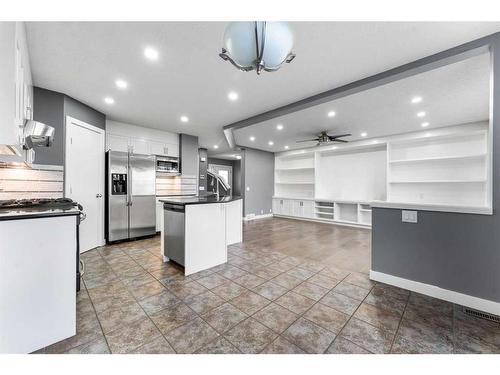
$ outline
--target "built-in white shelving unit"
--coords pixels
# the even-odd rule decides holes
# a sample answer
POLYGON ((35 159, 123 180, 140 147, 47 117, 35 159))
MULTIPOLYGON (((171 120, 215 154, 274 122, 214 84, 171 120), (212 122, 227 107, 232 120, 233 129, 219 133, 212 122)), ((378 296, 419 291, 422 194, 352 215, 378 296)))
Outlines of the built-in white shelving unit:
POLYGON ((314 153, 306 153, 276 158, 275 163, 275 196, 280 196, 294 198, 314 198, 315 179, 314 158, 314 153))
POLYGON ((276 215, 358 226, 371 226, 372 202, 411 205, 427 210, 432 209, 433 205, 438 208, 449 207, 452 212, 487 212, 491 204, 491 161, 487 122, 483 122, 388 137, 382 139, 353 142, 348 144, 313 148, 299 152, 295 151, 278 154, 275 160, 275 198, 273 202, 273 211, 276 215))
POLYGON ((430 136, 413 139, 388 142, 388 201, 400 202, 468 206, 486 206, 488 201, 488 142, 486 130, 475 130, 454 133, 432 137, 430 136))

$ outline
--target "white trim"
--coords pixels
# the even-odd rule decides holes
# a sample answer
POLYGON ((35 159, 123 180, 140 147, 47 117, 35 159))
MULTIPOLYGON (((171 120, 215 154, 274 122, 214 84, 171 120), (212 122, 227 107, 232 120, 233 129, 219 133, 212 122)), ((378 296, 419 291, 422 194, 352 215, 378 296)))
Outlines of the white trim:
POLYGON ((273 214, 264 214, 262 215, 254 215, 252 216, 248 215, 243 218, 244 221, 249 221, 261 219, 272 217, 273 217, 273 214))
POLYGON ((101 147, 102 153, 100 167, 100 173, 101 177, 99 183, 100 194, 102 194, 101 215, 101 220, 102 224, 100 234, 101 239, 100 242, 100 246, 105 245, 105 206, 104 202, 105 192, 104 184, 105 178, 105 173, 104 169, 105 161, 106 134, 105 130, 69 116, 66 116, 65 129, 65 149, 64 151, 65 155, 64 162, 64 197, 69 189, 70 182, 67 176, 69 172, 66 167, 66 163, 69 155, 67 146, 70 142, 70 134, 69 125, 73 124, 84 128, 99 134, 102 135, 100 149, 101 147))
POLYGON ((370 279, 376 281, 391 285, 440 299, 496 315, 500 315, 500 303, 449 290, 441 288, 440 287, 411 280, 376 271, 370 270, 370 279))

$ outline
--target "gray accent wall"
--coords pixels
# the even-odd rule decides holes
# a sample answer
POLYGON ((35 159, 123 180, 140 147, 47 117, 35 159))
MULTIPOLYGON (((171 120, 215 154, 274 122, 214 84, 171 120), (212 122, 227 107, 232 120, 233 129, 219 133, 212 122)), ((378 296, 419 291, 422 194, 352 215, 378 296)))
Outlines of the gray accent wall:
POLYGON ((64 109, 64 95, 57 92, 44 89, 38 87, 34 87, 33 102, 33 119, 51 126, 55 128, 55 132, 53 145, 48 148, 35 148, 35 163, 45 165, 64 165, 64 148, 65 132, 64 109))
POLYGON ((70 116, 74 118, 85 122, 102 129, 105 129, 105 115, 82 103, 64 94, 57 92, 37 87, 34 87, 33 110, 33 116, 34 120, 42 122, 55 128, 55 135, 54 144, 48 148, 37 148, 35 151, 35 163, 45 165, 64 165, 65 143, 65 122, 66 116, 70 116))
POLYGON ((437 286, 449 290, 500 303, 500 167, 500 36, 496 34, 491 46, 493 97, 492 119, 493 128, 491 133, 493 152, 493 190, 492 195, 493 215, 483 215, 418 211, 418 224, 402 223, 400 209, 374 208, 372 214, 372 270, 407 279, 437 286))
POLYGON ((242 175, 241 160, 233 160, 214 158, 208 158, 208 165, 213 164, 231 166, 232 168, 232 185, 231 183, 232 191, 232 195, 242 196, 242 175))
POLYGON ((180 164, 181 172, 182 176, 198 176, 199 171, 198 168, 198 137, 185 134, 180 134, 180 139, 179 137, 180 145, 179 153, 180 157, 180 164))
POLYGON ((244 149, 244 163, 243 171, 244 175, 242 185, 244 192, 244 216, 252 214, 258 215, 269 214, 272 212, 272 199, 274 192, 274 153, 253 149, 244 149))

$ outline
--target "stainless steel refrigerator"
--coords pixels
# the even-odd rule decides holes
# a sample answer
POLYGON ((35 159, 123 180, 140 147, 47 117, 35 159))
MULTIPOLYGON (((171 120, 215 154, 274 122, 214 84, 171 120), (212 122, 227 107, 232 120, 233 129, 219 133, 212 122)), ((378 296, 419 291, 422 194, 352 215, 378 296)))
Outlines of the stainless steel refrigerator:
POLYGON ((107 219, 106 226, 107 241, 109 242, 156 234, 156 214, 155 181, 156 175, 155 156, 113 151, 108 151, 106 161, 107 184, 106 215, 107 219))

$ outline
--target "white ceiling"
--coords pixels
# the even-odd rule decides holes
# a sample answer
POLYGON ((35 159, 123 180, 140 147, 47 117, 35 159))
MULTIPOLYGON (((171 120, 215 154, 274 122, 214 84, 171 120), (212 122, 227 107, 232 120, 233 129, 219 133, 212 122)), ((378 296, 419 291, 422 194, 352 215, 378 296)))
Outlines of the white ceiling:
POLYGON ((83 22, 71 23, 45 22, 27 22, 27 31, 33 77, 35 85, 67 94, 103 112, 111 119, 159 129, 198 135, 202 146, 210 148, 217 144, 220 152, 228 149, 222 130, 222 126, 374 74, 500 30, 500 23, 446 23, 303 22, 291 24, 295 34, 295 60, 276 73, 264 73, 259 77, 253 72, 240 72, 219 57, 225 23, 216 22, 112 23, 83 22), (143 59, 143 48, 149 45, 156 47, 160 53, 160 60, 155 63, 143 59), (129 82, 129 89, 120 92, 113 83, 116 78, 122 78, 129 82), (237 91, 240 97, 237 102, 228 102, 227 93, 231 90, 237 91), (109 107, 103 101, 104 96, 112 96, 116 103, 109 107), (181 114, 190 117, 189 123, 184 124, 179 121, 181 114))
POLYGON ((490 66, 489 54, 485 53, 479 56, 356 94, 240 129, 234 132, 236 144, 276 152, 285 150, 285 145, 292 149, 316 146, 317 142, 296 143, 297 140, 312 139, 321 131, 328 130, 330 134, 353 134, 343 139, 351 141, 361 139, 360 133, 367 132, 366 138, 371 138, 422 130, 421 123, 429 122, 427 129, 487 120, 489 116, 489 88, 490 66), (418 95, 423 101, 414 104, 410 101, 418 95), (427 115, 421 119, 416 115, 423 110, 427 115), (337 114, 330 119, 327 115, 330 110, 337 114), (283 124, 283 130, 277 130, 277 124, 283 124), (274 146, 268 145, 268 141, 274 141, 274 146), (255 141, 250 141, 251 136, 255 137, 255 141))

